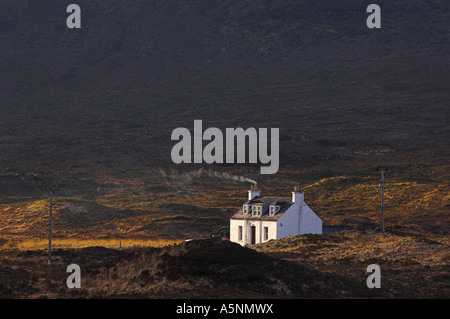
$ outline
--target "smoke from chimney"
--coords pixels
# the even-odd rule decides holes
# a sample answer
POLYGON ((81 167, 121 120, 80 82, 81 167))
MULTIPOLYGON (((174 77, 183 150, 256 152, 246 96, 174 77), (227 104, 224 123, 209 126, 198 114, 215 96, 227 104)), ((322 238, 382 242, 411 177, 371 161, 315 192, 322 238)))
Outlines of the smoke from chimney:
POLYGON ((233 181, 242 182, 247 182, 251 183, 255 185, 258 183, 252 179, 248 178, 243 176, 231 175, 227 173, 222 173, 210 170, 207 171, 208 176, 221 179, 233 181))
MULTIPOLYGON (((184 182, 190 182, 195 179, 201 178, 204 173, 209 177, 238 182, 249 183, 256 185, 257 183, 255 180, 242 176, 227 174, 229 173, 223 173, 215 171, 209 169, 206 171, 202 168, 198 169, 200 170, 188 172, 180 174, 173 171, 170 177, 175 177, 176 175, 177 180, 180 180, 184 182)), ((160 173, 165 180, 167 180, 167 175, 164 170, 160 168, 160 173)))

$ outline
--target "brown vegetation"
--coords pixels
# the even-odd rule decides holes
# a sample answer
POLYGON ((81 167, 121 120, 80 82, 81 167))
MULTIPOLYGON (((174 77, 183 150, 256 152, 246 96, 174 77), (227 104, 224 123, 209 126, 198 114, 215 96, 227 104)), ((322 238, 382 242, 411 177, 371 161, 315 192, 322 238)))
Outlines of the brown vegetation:
POLYGON ((84 29, 68 31, 65 26, 65 1, 4 0, 0 5, 0 114, 0 297, 189 296, 288 296, 366 296, 364 283, 366 263, 379 261, 386 276, 386 290, 369 292, 368 296, 417 297, 448 297, 448 238, 450 221, 448 124, 449 68, 448 0, 411 0, 406 4, 383 0, 383 29, 369 31, 364 24, 366 9, 361 1, 180 1, 81 0, 84 29), (328 225, 342 224, 352 226, 357 232, 344 235, 294 237, 252 248, 271 257, 224 243, 215 251, 207 244, 186 251, 182 246, 151 248, 177 244, 187 238, 204 238, 229 223, 229 218, 244 201, 249 185, 208 173, 208 169, 257 180, 263 193, 287 197, 294 186, 300 183, 307 203, 328 225), (192 128, 194 119, 202 119, 209 127, 280 127, 280 170, 275 176, 259 175, 259 165, 174 165, 170 159, 171 131, 178 127, 192 128), (55 184, 62 186, 54 201, 55 281, 47 286, 45 276, 49 199, 43 187, 55 184), (85 270, 85 290, 68 292, 64 289, 65 265, 79 257, 85 270), (391 168, 386 177, 386 237, 373 232, 380 224, 378 173, 374 168, 381 165, 391 168), (257 268, 256 275, 242 268, 241 258, 257 268), (220 256, 220 251, 238 257, 233 265, 220 256), (237 273, 242 283, 224 284, 237 273), (214 257, 212 261, 201 252, 202 248, 214 257), (280 272, 275 262, 289 270, 280 272), (213 270, 209 265, 225 264, 213 270))

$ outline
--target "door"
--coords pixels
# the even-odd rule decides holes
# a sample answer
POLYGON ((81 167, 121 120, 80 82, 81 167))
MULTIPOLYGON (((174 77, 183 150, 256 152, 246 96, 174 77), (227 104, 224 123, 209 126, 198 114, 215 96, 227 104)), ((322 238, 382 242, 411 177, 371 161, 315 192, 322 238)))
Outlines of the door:
POLYGON ((253 244, 251 245, 255 244, 256 234, 256 226, 251 226, 251 243, 249 244, 253 244))

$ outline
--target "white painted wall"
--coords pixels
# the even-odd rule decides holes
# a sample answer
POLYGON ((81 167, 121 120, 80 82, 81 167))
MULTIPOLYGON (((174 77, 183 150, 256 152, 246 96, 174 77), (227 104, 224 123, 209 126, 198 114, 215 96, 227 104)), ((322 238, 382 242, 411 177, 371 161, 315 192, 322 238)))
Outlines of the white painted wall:
MULTIPOLYGON (((312 210, 309 206, 304 203, 304 193, 297 191, 292 193, 292 197, 293 203, 285 213, 276 221, 248 220, 238 220, 230 219, 230 241, 245 245, 251 243, 251 226, 255 226, 255 242, 256 244, 268 241, 272 239, 277 239, 294 235, 311 233, 314 234, 322 234, 322 221, 312 210), (268 227, 268 239, 264 239, 264 227, 268 227), (239 240, 239 226, 242 226, 242 240, 239 240)), ((249 190, 249 199, 260 195, 259 191, 249 190)))
POLYGON ((299 233, 301 234, 305 234, 309 233, 314 234, 322 234, 322 221, 312 210, 308 205, 304 204, 301 210, 300 217, 300 229, 299 233))
POLYGON ((230 219, 230 241, 235 242, 241 245, 251 244, 251 226, 255 226, 255 244, 266 242, 272 239, 277 239, 277 222, 275 221, 245 220, 247 221, 230 219), (268 239, 265 239, 264 234, 264 227, 268 227, 268 239), (239 240, 239 226, 242 226, 242 240, 239 240), (247 232, 247 237, 245 236, 247 232))
POLYGON ((244 230, 244 221, 242 220, 237 220, 231 219, 230 222, 230 241, 238 243, 242 245, 244 245, 244 243, 243 241, 245 237, 244 230), (239 240, 239 226, 243 226, 242 240, 239 240))
POLYGON ((262 238, 261 242, 266 242, 273 239, 277 239, 277 222, 275 221, 262 221, 261 224, 261 229, 263 233, 262 234, 261 238, 262 238), (268 229, 268 238, 266 239, 265 240, 264 233, 264 227, 267 227, 268 229))
POLYGON ((277 239, 289 236, 296 235, 299 233, 299 210, 301 206, 298 201, 291 206, 289 208, 277 221, 277 239))
POLYGON ((322 222, 320 218, 304 203, 297 201, 278 219, 277 224, 277 239, 289 236, 300 234, 305 234, 309 233, 316 234, 322 234, 322 222))

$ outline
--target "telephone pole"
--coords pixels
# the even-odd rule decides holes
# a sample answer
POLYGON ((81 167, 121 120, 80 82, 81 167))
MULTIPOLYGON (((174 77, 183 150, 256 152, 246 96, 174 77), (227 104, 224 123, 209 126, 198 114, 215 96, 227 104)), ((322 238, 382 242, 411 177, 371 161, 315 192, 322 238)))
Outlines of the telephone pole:
POLYGON ((378 167, 377 170, 381 172, 381 179, 379 185, 381 188, 381 229, 382 233, 385 233, 384 218, 385 220, 384 214, 385 216, 385 208, 384 189, 385 183, 384 179, 384 175, 385 171, 388 171, 388 168, 382 167, 378 167))
POLYGON ((52 263, 51 265, 52 259, 52 220, 53 200, 53 194, 59 190, 59 186, 55 187, 57 188, 48 187, 50 188, 46 187, 44 188, 50 192, 50 202, 49 223, 49 238, 48 259, 48 279, 51 279, 52 267, 52 263))

